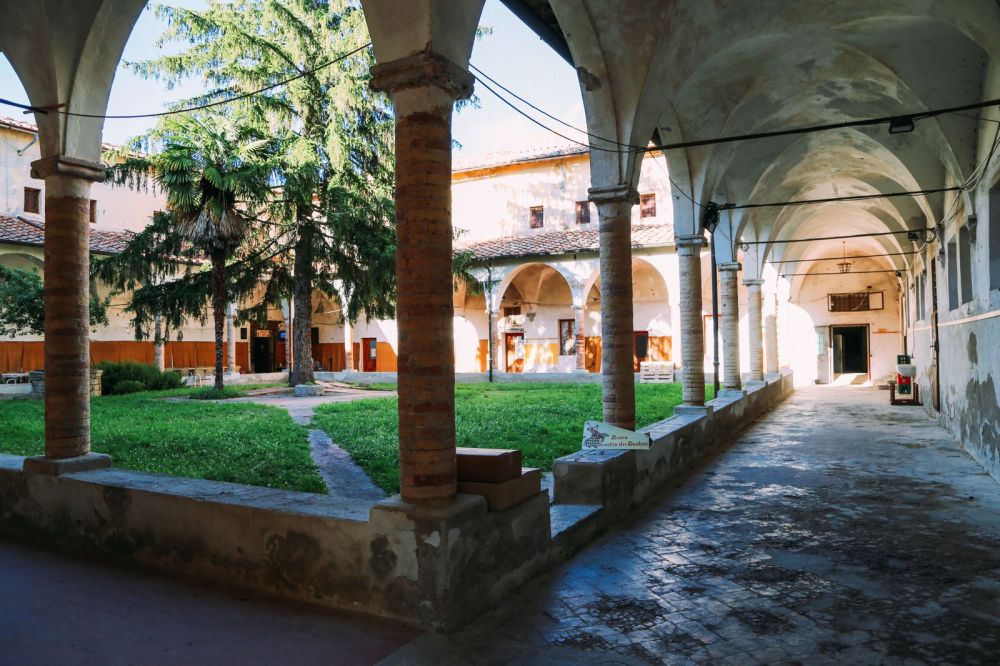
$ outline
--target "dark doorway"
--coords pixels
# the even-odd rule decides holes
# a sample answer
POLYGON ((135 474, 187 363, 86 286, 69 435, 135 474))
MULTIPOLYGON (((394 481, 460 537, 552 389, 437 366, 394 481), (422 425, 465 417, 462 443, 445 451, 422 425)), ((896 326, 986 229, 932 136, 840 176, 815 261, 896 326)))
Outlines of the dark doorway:
POLYGON ((260 333, 269 334, 269 331, 263 330, 261 331, 255 331, 256 335, 252 340, 251 351, 251 363, 253 371, 257 373, 273 372, 273 349, 272 338, 268 335, 262 338, 260 333))
POLYGON ((634 344, 633 367, 633 372, 639 372, 641 362, 646 361, 648 357, 648 352, 649 338, 648 331, 634 331, 634 344))
POLYGON ((868 349, 868 328, 865 324, 860 326, 832 326, 834 375, 846 373, 868 373, 869 354, 868 349))

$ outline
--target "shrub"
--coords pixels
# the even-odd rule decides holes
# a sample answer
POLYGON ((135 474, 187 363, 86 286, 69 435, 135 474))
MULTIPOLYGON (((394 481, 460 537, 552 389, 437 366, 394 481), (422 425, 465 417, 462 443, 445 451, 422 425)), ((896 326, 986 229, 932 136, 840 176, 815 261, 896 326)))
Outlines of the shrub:
POLYGON ((111 395, 120 393, 117 387, 127 381, 130 388, 129 393, 145 390, 160 390, 178 388, 182 385, 179 373, 173 371, 161 372, 155 365, 145 364, 129 361, 121 362, 102 362, 96 367, 103 371, 102 380, 102 393, 111 395), (132 388, 132 384, 140 384, 140 389, 132 388))
POLYGON ((121 395, 139 392, 147 389, 142 382, 127 379, 117 382, 112 388, 112 393, 116 395, 121 395))

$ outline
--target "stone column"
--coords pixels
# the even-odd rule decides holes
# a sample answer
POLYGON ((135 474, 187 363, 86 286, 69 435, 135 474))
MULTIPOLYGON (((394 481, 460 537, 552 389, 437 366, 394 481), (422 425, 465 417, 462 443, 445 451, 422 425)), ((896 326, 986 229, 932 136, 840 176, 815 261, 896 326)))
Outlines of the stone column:
POLYGON ((728 390, 740 390, 742 386, 740 368, 739 311, 738 273, 742 267, 738 262, 722 263, 718 266, 720 291, 719 314, 722 339, 723 377, 723 387, 728 390))
POLYGON ((586 365, 586 341, 584 328, 585 320, 585 305, 573 305, 576 346, 576 364, 575 371, 580 373, 587 372, 586 365))
POLYGON ((685 406, 703 406, 705 402, 704 347, 704 322, 702 314, 702 286, 701 251, 707 242, 701 234, 679 236, 675 239, 679 260, 680 290, 679 299, 681 326, 682 360, 682 393, 685 406))
POLYGON ((163 317, 160 315, 154 315, 154 352, 153 356, 155 366, 162 372, 165 368, 165 343, 163 325, 163 317))
POLYGON ((345 317, 343 326, 344 332, 344 337, 345 353, 344 357, 345 361, 345 371, 350 371, 354 370, 353 339, 353 324, 345 317))
POLYGON ((454 384, 455 380, 452 287, 451 163, 451 117, 454 100, 471 96, 474 79, 467 71, 434 52, 426 51, 394 61, 372 67, 371 88, 390 92, 395 108, 397 265, 398 395, 401 499, 410 503, 453 499, 456 493, 454 384))
POLYGON ((236 373, 236 350, 235 323, 236 307, 234 303, 227 306, 226 315, 227 360, 226 363, 230 374, 236 373))
POLYGON ((762 332, 762 288, 763 280, 759 279, 748 279, 743 281, 748 289, 748 316, 750 371, 750 380, 755 381, 764 381, 764 354, 762 332))
POLYGON ((58 474, 64 471, 110 466, 110 456, 90 453, 89 283, 89 208, 91 183, 103 180, 105 172, 102 165, 64 156, 51 156, 32 163, 32 177, 45 179, 44 309, 45 355, 45 456, 26 459, 24 467, 26 472, 58 474))
POLYGON ((776 294, 768 294, 766 314, 764 318, 765 356, 765 373, 772 374, 779 372, 778 351, 777 303, 777 298, 776 294))
POLYGON ((589 189, 590 198, 597 206, 599 217, 601 317, 602 345, 603 420, 607 423, 631 430, 635 428, 635 382, 633 368, 634 340, 631 244, 631 209, 638 201, 637 191, 624 187, 589 189))

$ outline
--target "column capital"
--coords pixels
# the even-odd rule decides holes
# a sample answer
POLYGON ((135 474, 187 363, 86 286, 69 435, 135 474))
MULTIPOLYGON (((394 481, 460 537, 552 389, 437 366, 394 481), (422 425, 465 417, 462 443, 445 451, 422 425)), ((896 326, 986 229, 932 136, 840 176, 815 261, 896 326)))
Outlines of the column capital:
POLYGON ((743 284, 748 287, 757 286, 761 286, 764 284, 764 280, 759 278, 749 278, 743 280, 743 284))
POLYGON ((675 236, 675 245, 680 249, 685 249, 698 251, 708 243, 702 234, 691 234, 689 235, 685 235, 675 236))
POLYGON ((725 262, 727 263, 722 263, 717 266, 719 271, 728 271, 737 272, 742 270, 742 265, 738 262, 725 262))
POLYGON ((465 99, 473 94, 474 78, 472 74, 450 60, 430 50, 427 50, 393 61, 372 66, 370 86, 373 90, 394 93, 401 90, 431 86, 438 88, 446 93, 454 99, 465 99))
POLYGON ((94 182, 103 182, 106 177, 106 168, 102 164, 63 155, 53 155, 32 162, 30 174, 32 178, 45 179, 51 176, 66 176, 94 182))
POLYGON ((602 204, 616 204, 625 203, 634 205, 639 203, 639 195, 636 189, 626 185, 617 185, 609 187, 596 187, 588 189, 588 196, 589 200, 599 206, 602 204))

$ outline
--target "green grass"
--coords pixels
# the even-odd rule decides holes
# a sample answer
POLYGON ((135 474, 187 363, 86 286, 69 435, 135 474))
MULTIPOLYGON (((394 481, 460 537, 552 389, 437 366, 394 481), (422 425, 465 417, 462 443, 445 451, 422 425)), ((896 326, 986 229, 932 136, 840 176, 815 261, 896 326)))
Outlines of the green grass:
MULTIPOLYGON (((550 470, 554 459, 579 450, 584 421, 601 419, 601 384, 570 384, 540 383, 492 384, 482 383, 456 385, 456 413, 457 445, 462 447, 513 448, 523 451, 525 465, 550 470)), ((345 448, 356 462, 366 470, 376 484, 391 493, 398 492, 398 428, 397 401, 394 397, 324 405, 317 409, 313 424, 327 432, 333 440, 345 448)), ((636 386, 636 406, 637 426, 642 427, 671 416, 674 406, 682 402, 680 384, 641 384, 636 386)))
MULTIPOLYGON (((173 391, 149 392, 120 396, 107 396, 91 399, 92 450, 112 455, 116 468, 293 490, 324 493, 326 488, 311 459, 306 431, 294 423, 284 409, 249 403, 226 404, 207 401, 164 401, 163 397, 192 389, 179 389, 173 391)), ((0 400, 0 451, 20 455, 39 455, 44 451, 43 402, 38 400, 0 400)))

